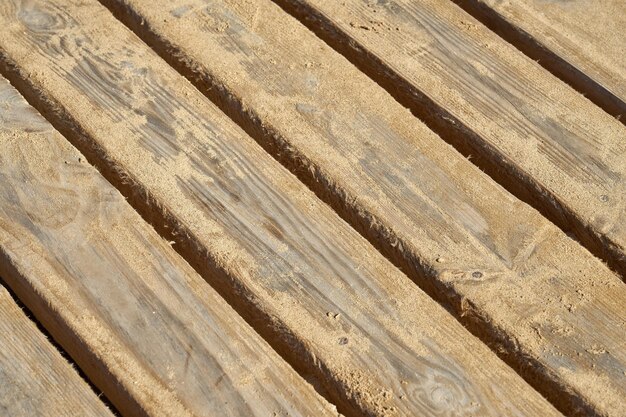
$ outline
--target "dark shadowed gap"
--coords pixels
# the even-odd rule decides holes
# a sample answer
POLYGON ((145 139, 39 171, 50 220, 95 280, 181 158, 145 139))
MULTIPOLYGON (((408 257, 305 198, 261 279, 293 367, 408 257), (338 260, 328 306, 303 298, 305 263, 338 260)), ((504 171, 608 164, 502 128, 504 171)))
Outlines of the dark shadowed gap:
POLYGON ((89 386, 99 399, 99 400, 103 402, 115 417, 121 417, 120 413, 101 390, 96 386, 92 382, 74 360, 52 336, 26 305, 22 302, 9 286, 8 286, 1 276, 0 278, 0 287, 5 289, 24 314, 38 329, 52 346, 63 358, 78 374, 85 383, 89 386))
POLYGON ((480 0, 450 0, 462 9, 530 58, 536 61, 544 68, 582 94, 588 99, 621 122, 626 125, 626 103, 606 88, 555 52, 551 50, 526 31, 510 22, 503 16, 480 0))

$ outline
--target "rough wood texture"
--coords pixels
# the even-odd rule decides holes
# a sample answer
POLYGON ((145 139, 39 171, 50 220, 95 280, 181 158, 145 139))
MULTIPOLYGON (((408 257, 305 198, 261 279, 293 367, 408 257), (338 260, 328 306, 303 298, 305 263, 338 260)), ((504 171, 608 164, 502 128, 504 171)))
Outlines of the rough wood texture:
POLYGON ((535 211, 507 193, 424 126, 387 93, 270 1, 260 0, 250 3, 231 1, 175 0, 106 0, 109 7, 253 134, 264 146, 342 213, 344 217, 414 277, 418 283, 451 307, 477 333, 494 345, 520 373, 568 412, 599 413, 625 411, 619 399, 626 395, 626 347, 624 343, 626 286, 604 266, 535 211))
POLYGON ((28 97, 122 189, 139 209, 157 225, 165 225, 185 255, 291 363, 321 386, 347 415, 556 415, 556 410, 445 311, 387 261, 362 238, 189 83, 95 1, 5 1, 0 9, 0 60, 3 72, 10 75, 28 97))
POLYGON ((37 328, 18 306, 0 282, 0 415, 15 417, 56 416, 61 417, 88 416, 114 417, 86 383, 37 328))
MULTIPOLYGON (((0 79, 0 259, 0 273, 57 340, 120 410, 128 415, 187 416, 223 415, 238 416, 298 415, 303 416, 332 415, 331 407, 280 358, 132 208, 110 184, 4 80, 0 79)), ((15 365, 27 368, 37 356, 15 365)), ((11 334, 0 333, 0 338, 12 338, 11 334)), ((82 415, 77 409, 72 409, 72 415, 82 415)), ((6 387, 2 379, 0 393, 6 387)))
POLYGON ((357 0, 276 0, 352 60, 422 118, 434 129, 520 198, 531 203, 562 228, 572 231, 588 248, 608 262, 626 278, 626 127, 600 109, 493 33, 453 3, 439 0, 412 1, 408 0, 363 1, 357 0))
POLYGON ((534 0, 515 1, 507 0, 453 0, 460 6, 479 19, 490 28, 556 75, 570 84, 603 109, 626 123, 626 2, 622 0, 560 0, 556 1, 534 0))

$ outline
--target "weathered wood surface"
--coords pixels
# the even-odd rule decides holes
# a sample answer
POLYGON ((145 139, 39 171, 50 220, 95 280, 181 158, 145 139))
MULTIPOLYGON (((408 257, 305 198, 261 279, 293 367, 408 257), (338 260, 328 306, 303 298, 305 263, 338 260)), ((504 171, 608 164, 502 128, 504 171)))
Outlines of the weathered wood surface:
POLYGON ((0 33, 1 67, 48 117, 102 169, 157 226, 165 224, 180 250, 290 362, 313 380, 348 415, 551 415, 558 414, 550 404, 381 255, 189 83, 95 1, 5 1, 0 9, 0 33))
MULTIPOLYGON (((141 218, 115 189, 40 115, 5 80, 0 79, 0 238, 0 273, 43 324, 120 411, 129 415, 178 416, 234 415, 245 416, 291 415, 312 416, 333 414, 331 407, 238 316, 214 290, 141 218)), ((27 370, 37 355, 16 365, 27 370)), ((0 338, 12 339, 11 333, 0 332, 0 338)), ((70 410, 72 415, 83 415, 78 407, 70 410)), ((0 392, 7 387, 2 379, 0 392)))
POLYGON ((87 384, 44 336, 18 306, 0 281, 0 415, 15 417, 56 416, 60 417, 81 416, 113 416, 104 404, 87 384))
POLYGON ((378 86, 271 2, 263 0, 247 3, 223 1, 109 0, 104 2, 177 67, 259 139, 261 143, 336 207, 352 224, 409 272, 418 282, 459 314, 472 328, 509 355, 508 360, 551 399, 565 409, 585 412, 624 411, 624 404, 615 399, 626 396, 626 347, 624 343, 626 286, 603 265, 535 211, 511 196, 424 126, 378 86), (598 357, 590 346, 601 346, 602 356, 598 357))
POLYGON ((436 0, 415 1, 407 0, 366 1, 354 0, 276 0, 355 62, 444 137, 522 199, 530 202, 561 227, 572 231, 587 247, 600 256, 626 277, 626 127, 510 45, 451 2, 436 0))
POLYGON ((626 2, 622 0, 574 0, 564 1, 526 0, 522 1, 500 0, 453 0, 460 6, 479 19, 489 27, 546 68, 570 84, 608 112, 626 123, 626 2))

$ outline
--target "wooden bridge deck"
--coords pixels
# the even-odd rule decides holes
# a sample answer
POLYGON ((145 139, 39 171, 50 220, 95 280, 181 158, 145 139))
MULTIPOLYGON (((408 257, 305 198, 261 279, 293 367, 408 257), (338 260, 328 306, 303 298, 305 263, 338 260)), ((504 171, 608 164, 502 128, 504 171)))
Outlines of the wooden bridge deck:
POLYGON ((626 416, 626 128, 623 122, 626 33, 609 29, 623 26, 626 3, 608 0, 595 1, 587 23, 582 0, 543 7, 539 1, 385 0, 6 0, 0 6, 0 284, 0 324, 0 414, 5 415, 290 416, 347 415, 626 416))

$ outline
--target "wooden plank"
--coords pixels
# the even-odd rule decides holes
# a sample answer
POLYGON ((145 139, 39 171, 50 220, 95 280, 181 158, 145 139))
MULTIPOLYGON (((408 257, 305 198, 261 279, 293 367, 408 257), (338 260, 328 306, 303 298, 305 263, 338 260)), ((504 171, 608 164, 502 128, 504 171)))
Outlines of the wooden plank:
POLYGON ((46 115, 103 170, 155 225, 166 225, 178 248, 292 364, 318 384, 346 415, 418 415, 423 414, 486 415, 556 415, 556 410, 446 312, 381 255, 189 83, 95 1, 5 1, 0 9, 2 68, 46 115))
POLYGON ((626 288, 614 274, 535 211, 514 198, 437 137, 377 85, 271 2, 262 0, 247 5, 226 1, 108 0, 110 8, 215 101, 289 167, 419 283, 448 306, 478 334, 497 347, 521 373, 555 403, 572 413, 579 407, 587 413, 623 410, 624 404, 614 400, 626 397, 626 348, 622 335, 625 321, 626 288), (605 346, 601 362, 588 346, 605 346), (258 22, 280 22, 268 26, 258 22), (592 387, 589 380, 602 381, 592 387))
POLYGON ((626 124, 626 37, 624 29, 626 25, 626 3, 622 0, 603 0, 591 2, 585 0, 557 1, 528 0, 523 1, 479 0, 455 0, 455 2, 505 39, 563 80, 570 84, 603 109, 626 124))
POLYGON ((88 385, 52 345, 18 306, 0 281, 0 414, 4 416, 21 417, 48 416, 113 416, 88 385))
POLYGON ((518 197, 532 204, 563 229, 570 230, 593 252, 626 277, 626 127, 597 107, 504 41, 454 4, 437 0, 415 2, 410 0, 393 0, 378 2, 319 0, 276 0, 354 62, 424 120, 446 140, 452 143, 518 197))
MULTIPOLYGON (((239 416, 297 415, 301 416, 332 415, 331 407, 279 357, 133 209, 115 189, 40 115, 5 81, 5 80, 0 80, 0 273, 25 303, 92 380, 107 395, 120 411, 129 415, 176 416, 222 415, 239 416)), ((83 415, 72 408, 72 415, 83 415)))

